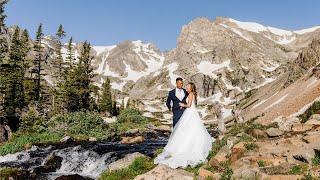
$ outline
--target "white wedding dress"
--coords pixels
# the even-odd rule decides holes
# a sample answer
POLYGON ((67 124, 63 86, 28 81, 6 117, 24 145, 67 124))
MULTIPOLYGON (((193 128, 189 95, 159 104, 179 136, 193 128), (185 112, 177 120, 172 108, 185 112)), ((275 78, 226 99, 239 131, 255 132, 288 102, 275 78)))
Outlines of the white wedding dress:
MULTIPOLYGON (((193 100, 191 107, 186 109, 178 122, 174 128, 170 136, 167 144, 164 148, 163 152, 156 157, 154 161, 155 164, 163 164, 168 166, 172 168, 176 168, 180 167, 184 168, 189 165, 193 167, 200 163, 205 161, 212 147, 212 144, 214 140, 207 131, 199 115, 195 106, 195 102, 193 100)), ((188 103, 188 97, 187 100, 188 103)))

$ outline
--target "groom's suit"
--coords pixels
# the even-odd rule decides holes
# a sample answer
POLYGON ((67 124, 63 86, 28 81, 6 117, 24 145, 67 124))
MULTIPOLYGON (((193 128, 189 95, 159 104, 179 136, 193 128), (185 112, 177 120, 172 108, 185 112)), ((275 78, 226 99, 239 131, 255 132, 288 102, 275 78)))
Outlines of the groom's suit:
POLYGON ((176 94, 176 91, 180 91, 177 88, 170 91, 167 99, 166 104, 170 111, 172 109, 173 115, 173 126, 174 128, 176 124, 179 120, 183 113, 185 109, 186 108, 182 108, 181 110, 179 103, 185 103, 186 105, 186 99, 188 95, 188 92, 184 89, 182 87, 181 91, 182 90, 184 94, 184 97, 180 97, 180 100, 176 94), (172 102, 172 107, 171 106, 171 100, 172 102))

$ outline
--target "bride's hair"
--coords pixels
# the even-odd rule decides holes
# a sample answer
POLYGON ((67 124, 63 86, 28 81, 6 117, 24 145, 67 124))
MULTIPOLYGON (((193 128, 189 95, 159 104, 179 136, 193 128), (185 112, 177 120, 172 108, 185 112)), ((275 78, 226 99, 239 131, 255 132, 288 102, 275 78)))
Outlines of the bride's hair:
POLYGON ((195 99, 195 103, 197 106, 197 92, 195 84, 192 82, 187 83, 191 86, 191 92, 193 92, 195 99))

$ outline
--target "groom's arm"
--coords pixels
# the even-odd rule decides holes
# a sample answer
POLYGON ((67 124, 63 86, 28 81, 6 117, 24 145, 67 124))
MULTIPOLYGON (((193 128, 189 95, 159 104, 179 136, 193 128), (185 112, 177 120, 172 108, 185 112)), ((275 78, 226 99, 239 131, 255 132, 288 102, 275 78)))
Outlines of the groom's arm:
POLYGON ((171 103, 172 99, 170 91, 166 102, 166 106, 168 107, 169 111, 171 111, 171 103))

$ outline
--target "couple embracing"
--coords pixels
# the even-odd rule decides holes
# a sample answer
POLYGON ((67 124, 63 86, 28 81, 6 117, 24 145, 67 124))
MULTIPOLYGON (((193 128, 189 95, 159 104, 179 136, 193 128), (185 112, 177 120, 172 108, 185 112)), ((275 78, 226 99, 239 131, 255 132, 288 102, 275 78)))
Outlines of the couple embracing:
POLYGON ((167 100, 166 104, 169 109, 173 111, 173 130, 170 136, 167 144, 164 148, 163 152, 156 157, 154 161, 155 164, 163 164, 168 166, 172 168, 176 168, 180 167, 184 168, 189 165, 194 166, 205 161, 211 149, 212 143, 214 140, 207 131, 200 117, 196 108, 197 100, 197 93, 195 84, 191 82, 187 84, 186 89, 183 88, 183 79, 179 77, 176 80, 176 88, 170 91, 167 100))

